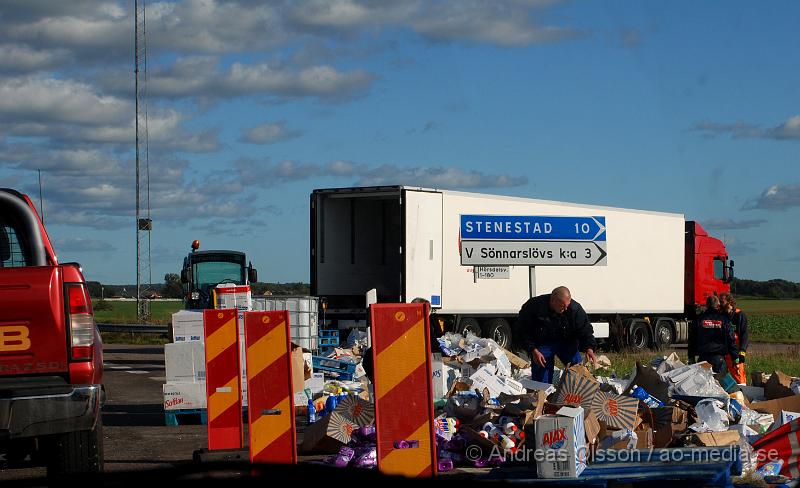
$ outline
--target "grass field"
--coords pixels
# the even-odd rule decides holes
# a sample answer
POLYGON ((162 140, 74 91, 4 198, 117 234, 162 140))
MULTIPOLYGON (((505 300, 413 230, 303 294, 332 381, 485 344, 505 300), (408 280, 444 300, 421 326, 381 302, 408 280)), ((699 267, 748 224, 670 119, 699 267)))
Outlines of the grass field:
MULTIPOLYGON (((769 373, 776 371, 781 371, 792 376, 800 376, 800 362, 797 357, 800 353, 800 345, 796 350, 777 353, 761 353, 748 356, 746 367, 749 383, 749 376, 751 371, 761 371, 769 373)), ((612 366, 609 372, 613 372, 618 376, 626 376, 633 371, 637 361, 647 365, 660 354, 652 352, 634 353, 623 353, 603 353, 611 359, 612 366)), ((687 362, 686 352, 682 351, 678 353, 684 363, 687 362)))
MULTIPOLYGON (((99 323, 136 323, 136 302, 132 301, 105 301, 105 302, 95 302, 95 320, 99 323), (102 308, 109 306, 112 308, 106 310, 102 308)), ((183 305, 183 301, 150 301, 151 313, 151 319, 149 322, 155 324, 170 324, 172 314, 182 309, 183 305)))
POLYGON ((738 301, 736 305, 747 314, 751 341, 758 342, 789 343, 800 343, 800 300, 781 300, 752 299, 738 301))
POLYGON ((800 314, 800 300, 795 299, 791 300, 759 299, 744 299, 742 300, 737 300, 737 306, 749 314, 764 313, 796 314, 800 314))

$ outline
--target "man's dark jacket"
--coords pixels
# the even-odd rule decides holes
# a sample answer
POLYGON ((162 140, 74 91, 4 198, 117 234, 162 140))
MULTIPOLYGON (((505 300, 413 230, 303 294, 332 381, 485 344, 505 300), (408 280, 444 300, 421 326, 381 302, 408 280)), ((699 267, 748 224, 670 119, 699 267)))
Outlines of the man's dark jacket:
POLYGON ((738 357, 738 349, 728 315, 710 308, 692 322, 689 329, 688 354, 689 358, 697 356, 723 356, 730 354, 732 358, 738 357))
POLYGON ((593 329, 585 311, 577 301, 573 300, 562 315, 555 312, 549 307, 550 293, 531 298, 523 305, 520 311, 514 334, 519 346, 529 353, 535 348, 544 345, 575 344, 580 352, 585 352, 588 348, 596 349, 597 344, 593 335, 593 329))

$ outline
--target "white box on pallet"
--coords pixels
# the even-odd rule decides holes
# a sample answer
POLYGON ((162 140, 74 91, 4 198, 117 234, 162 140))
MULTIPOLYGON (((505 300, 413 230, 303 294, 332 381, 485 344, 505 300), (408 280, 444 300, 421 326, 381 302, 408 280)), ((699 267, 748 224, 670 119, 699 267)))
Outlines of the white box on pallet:
POLYGON ((539 478, 577 478, 586 467, 586 446, 583 407, 563 407, 554 415, 544 415, 535 420, 535 448, 537 455, 537 474, 539 478))
POLYGON ((172 326, 174 342, 203 341, 203 315, 201 311, 182 310, 172 314, 172 326))
POLYGON ((202 342, 196 341, 190 342, 182 342, 165 344, 164 349, 166 378, 167 382, 192 382, 205 381, 205 361, 204 346, 202 342))
POLYGON ((206 408, 206 385, 204 381, 202 382, 174 382, 163 384, 163 407, 165 411, 187 409, 202 409, 206 408))
POLYGON ((239 285, 227 283, 223 283, 216 286, 214 290, 216 297, 216 309, 236 309, 242 311, 247 311, 252 310, 252 299, 250 285, 239 285))

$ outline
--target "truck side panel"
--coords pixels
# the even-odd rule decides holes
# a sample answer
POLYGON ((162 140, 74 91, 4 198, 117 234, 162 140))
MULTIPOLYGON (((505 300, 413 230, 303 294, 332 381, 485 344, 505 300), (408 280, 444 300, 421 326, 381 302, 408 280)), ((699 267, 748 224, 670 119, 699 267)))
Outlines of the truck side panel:
POLYGON ((442 313, 483 314, 516 312, 530 295, 547 293, 557 286, 566 285, 588 313, 682 313, 684 309, 684 219, 681 215, 533 200, 443 191, 443 282, 442 313), (571 216, 606 216, 608 266, 584 267, 544 266, 536 267, 531 281, 528 266, 510 267, 510 279, 480 280, 474 282, 472 268, 460 265, 459 250, 460 214, 571 216))

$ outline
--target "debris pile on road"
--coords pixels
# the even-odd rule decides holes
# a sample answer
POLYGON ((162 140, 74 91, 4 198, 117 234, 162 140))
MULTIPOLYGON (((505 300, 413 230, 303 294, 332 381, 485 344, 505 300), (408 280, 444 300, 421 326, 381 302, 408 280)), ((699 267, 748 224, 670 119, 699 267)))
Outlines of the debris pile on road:
MULTIPOLYGON (((676 354, 657 358, 649 365, 637 363, 635 370, 625 377, 595 375, 587 365, 569 365, 551 385, 531 381, 529 364, 487 339, 448 334, 438 340, 443 357, 434 359, 434 392, 442 391, 444 400, 440 415, 436 420, 440 470, 461 466, 498 466, 530 459, 518 454, 524 448, 545 452, 549 449, 566 450, 567 458, 576 461, 553 471, 551 462, 537 462, 540 477, 575 477, 589 463, 598 449, 632 449, 740 446, 745 472, 752 473, 769 461, 764 447, 789 442, 789 434, 779 433, 782 426, 794 436, 800 428, 800 395, 795 390, 800 381, 779 372, 754 375, 758 381, 750 386, 736 384, 728 374, 715 375, 708 363, 684 364, 676 354), (562 435, 568 432, 578 433, 579 438, 562 435), (581 449, 585 449, 589 456, 581 458, 581 449)), ((798 460, 790 446, 776 450, 783 460, 782 475, 798 478, 798 460)), ((603 356, 604 369, 611 366, 603 356)))

